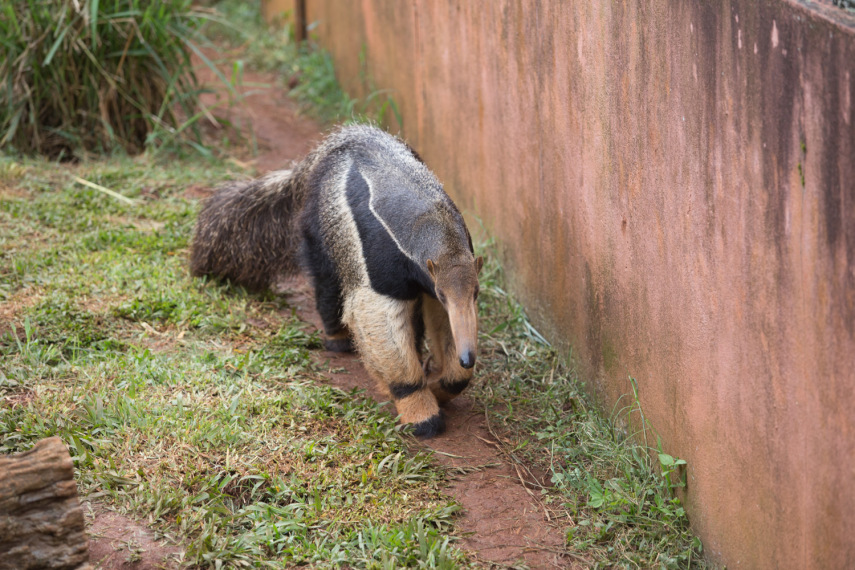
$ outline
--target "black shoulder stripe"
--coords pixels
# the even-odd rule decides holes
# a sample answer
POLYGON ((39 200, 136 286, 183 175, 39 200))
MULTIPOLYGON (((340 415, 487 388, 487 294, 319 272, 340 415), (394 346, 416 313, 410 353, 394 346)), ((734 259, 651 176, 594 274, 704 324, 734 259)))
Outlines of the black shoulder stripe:
MULTIPOLYGON (((370 209, 371 193, 368 182, 354 163, 348 172, 345 193, 361 242, 362 255, 372 288, 379 293, 397 299, 413 300, 420 295, 422 287, 421 283, 429 280, 429 276, 409 258, 404 253, 378 217, 370 209)), ((396 221, 403 227, 411 228, 413 211, 404 206, 400 212, 394 213, 396 221), (408 226, 407 219, 411 220, 408 226)))

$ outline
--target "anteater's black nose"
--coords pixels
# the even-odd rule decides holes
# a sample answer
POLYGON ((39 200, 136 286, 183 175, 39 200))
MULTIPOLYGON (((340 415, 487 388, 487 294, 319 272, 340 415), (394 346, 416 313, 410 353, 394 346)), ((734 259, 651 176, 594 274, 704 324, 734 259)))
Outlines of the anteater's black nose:
POLYGON ((459 360, 460 364, 463 368, 468 369, 472 368, 475 364, 475 356, 472 351, 468 351, 460 356, 459 360))

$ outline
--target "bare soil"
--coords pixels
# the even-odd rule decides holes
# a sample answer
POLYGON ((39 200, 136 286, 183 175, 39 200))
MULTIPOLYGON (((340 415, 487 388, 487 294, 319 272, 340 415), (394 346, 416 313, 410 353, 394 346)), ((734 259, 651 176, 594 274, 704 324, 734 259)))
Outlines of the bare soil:
MULTIPOLYGON (((235 82, 239 97, 231 100, 220 79, 206 65, 196 64, 196 74, 200 84, 210 87, 210 92, 202 95, 202 102, 218 120, 216 124, 209 124, 209 134, 220 132, 222 136, 232 140, 237 130, 250 144, 254 141, 257 148, 257 155, 246 158, 260 173, 289 168, 292 162, 303 158, 322 137, 323 133, 317 123, 299 112, 295 103, 289 98, 287 89, 280 87, 277 79, 273 74, 244 71, 239 82, 235 82)), ((221 72, 231 81, 230 70, 224 67, 221 72)), ((208 53, 213 59, 217 59, 215 54, 208 53)))
MULTIPOLYGON (((447 491, 464 509, 458 527, 464 537, 459 544, 473 554, 477 561, 488 567, 565 568, 579 565, 559 554, 563 543, 562 527, 550 519, 549 511, 538 499, 542 477, 509 460, 490 428, 484 410, 464 395, 452 402, 446 409, 447 431, 442 436, 416 444, 435 451, 437 460, 457 473, 447 491)), ((260 174, 287 167, 304 156, 322 137, 322 130, 317 123, 302 115, 271 74, 245 72, 243 85, 238 88, 245 96, 232 107, 218 107, 213 114, 243 128, 244 135, 254 135, 259 153, 250 160, 260 174)), ((94 514, 89 531, 91 560, 104 570, 127 569, 174 568, 182 553, 178 546, 157 540, 145 526, 125 517, 94 506, 94 514)), ((344 389, 360 388, 377 401, 385 400, 355 355, 321 352, 317 357, 327 364, 330 383, 344 389)), ((304 320, 320 328, 320 320, 314 309, 313 291, 304 276, 280 283, 279 290, 304 320)), ((225 97, 213 73, 200 67, 198 76, 219 92, 206 95, 205 104, 215 108, 225 97)), ((186 190, 187 197, 200 198, 210 194, 210 188, 193 187, 186 190)), ((390 403, 389 414, 396 413, 390 403)))
POLYGON ((156 538, 154 534, 148 527, 125 516, 106 510, 101 506, 90 503, 84 503, 84 508, 87 514, 87 532, 90 537, 89 550, 91 563, 97 568, 116 570, 122 569, 149 570, 161 569, 166 570, 178 568, 184 555, 180 546, 156 538))

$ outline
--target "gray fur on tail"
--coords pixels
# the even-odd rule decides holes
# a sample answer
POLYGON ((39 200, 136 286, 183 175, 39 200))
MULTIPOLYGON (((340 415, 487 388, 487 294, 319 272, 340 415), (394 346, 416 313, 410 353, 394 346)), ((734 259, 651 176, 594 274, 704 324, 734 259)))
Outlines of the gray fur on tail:
POLYGON ((243 286, 252 291, 259 291, 268 288, 276 278, 299 272, 299 216, 306 199, 306 173, 313 161, 311 155, 293 170, 274 171, 258 179, 244 182, 235 182, 221 188, 205 202, 198 216, 192 247, 190 263, 191 273, 195 276, 210 275, 243 286))

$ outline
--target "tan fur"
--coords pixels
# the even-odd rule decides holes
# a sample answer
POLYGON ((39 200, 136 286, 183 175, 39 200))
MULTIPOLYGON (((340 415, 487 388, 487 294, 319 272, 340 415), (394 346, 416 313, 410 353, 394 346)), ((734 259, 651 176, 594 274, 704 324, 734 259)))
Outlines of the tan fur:
POLYGON ((422 308, 425 326, 425 332, 431 356, 431 363, 430 388, 440 404, 446 403, 458 395, 446 392, 439 384, 440 378, 452 382, 463 380, 469 380, 473 377, 474 369, 465 369, 460 366, 448 314, 440 302, 425 293, 422 297, 422 308))
POLYGON ((412 325, 416 302, 396 300, 377 293, 367 284, 349 294, 345 299, 343 321, 350 329, 366 369, 382 390, 389 394, 389 385, 393 383, 420 386, 416 392, 395 402, 404 423, 419 423, 438 413, 438 405, 434 396, 427 387, 422 366, 415 348, 415 338, 412 325))
POLYGON ((429 419, 439 413, 439 405, 436 398, 430 389, 426 388, 416 391, 411 395, 396 401, 395 403, 402 422, 415 424, 429 419))

